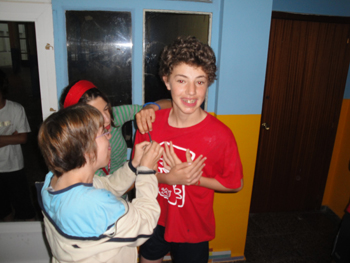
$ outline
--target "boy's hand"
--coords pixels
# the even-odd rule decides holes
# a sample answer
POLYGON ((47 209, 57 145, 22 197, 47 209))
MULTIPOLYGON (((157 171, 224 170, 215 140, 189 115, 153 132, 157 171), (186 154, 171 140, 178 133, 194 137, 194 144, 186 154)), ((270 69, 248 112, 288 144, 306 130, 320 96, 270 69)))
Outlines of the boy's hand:
MULTIPOLYGON (((170 148, 167 143, 164 143, 164 146, 165 150, 163 153, 163 167, 169 171, 177 164, 183 163, 181 161, 176 154, 174 150, 172 142, 170 140, 170 148)), ((192 163, 190 153, 188 148, 186 151, 186 156, 187 162, 192 163)))
POLYGON ((155 120, 155 110, 151 107, 154 105, 147 105, 136 114, 136 120, 137 126, 141 134, 143 134, 147 132, 152 131, 152 124, 155 120))
MULTIPOLYGON (((161 182, 171 185, 196 185, 201 177, 203 172, 202 171, 205 165, 204 162, 207 158, 200 155, 195 161, 185 162, 178 164, 171 168, 170 172, 162 176, 162 174, 158 174, 161 182), (163 179, 160 179, 160 175, 161 177, 163 179)), ((188 156, 187 153, 186 156, 188 156)))
POLYGON ((140 164, 141 166, 145 166, 151 169, 156 170, 157 170, 157 165, 160 158, 163 154, 163 150, 164 150, 157 142, 153 141, 152 143, 147 142, 150 144, 145 148, 140 164))

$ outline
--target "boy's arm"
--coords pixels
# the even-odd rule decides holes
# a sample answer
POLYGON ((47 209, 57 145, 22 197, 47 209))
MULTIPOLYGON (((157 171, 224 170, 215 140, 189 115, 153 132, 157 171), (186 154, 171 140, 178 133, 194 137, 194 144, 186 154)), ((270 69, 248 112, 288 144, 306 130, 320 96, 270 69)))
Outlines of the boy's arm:
POLYGON ((244 182, 243 179, 243 170, 242 165, 239 154, 237 145, 234 137, 232 133, 229 133, 225 139, 225 143, 219 156, 220 163, 217 164, 222 169, 217 170, 216 174, 211 174, 211 177, 201 177, 198 182, 198 186, 207 188, 219 192, 236 192, 240 191, 243 187, 244 182))
POLYGON ((155 102, 160 106, 158 107, 157 105, 153 104, 149 104, 147 105, 139 111, 136 115, 136 120, 137 126, 141 134, 143 134, 147 132, 152 131, 152 124, 155 120, 155 114, 154 112, 160 109, 172 108, 172 100, 163 99, 155 102))
POLYGON ((211 189, 218 192, 236 192, 240 191, 243 187, 243 178, 241 179, 241 183, 240 187, 232 189, 228 188, 227 188, 214 178, 201 177, 197 185, 211 189))
POLYGON ((16 132, 11 135, 0 135, 0 148, 9 145, 13 145, 22 144, 26 143, 27 139, 27 133, 18 133, 16 132))

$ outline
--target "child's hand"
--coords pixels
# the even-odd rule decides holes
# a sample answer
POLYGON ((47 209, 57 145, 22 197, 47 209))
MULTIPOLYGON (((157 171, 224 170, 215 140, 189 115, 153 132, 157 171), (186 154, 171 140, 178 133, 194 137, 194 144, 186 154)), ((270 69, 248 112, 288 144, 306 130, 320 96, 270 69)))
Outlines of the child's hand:
POLYGON ((132 161, 132 164, 135 168, 139 166, 143 155, 146 147, 150 145, 151 143, 147 141, 145 141, 138 144, 136 144, 134 150, 135 150, 134 157, 132 161))
POLYGON ((147 106, 140 110, 136 115, 136 120, 137 126, 141 134, 143 134, 152 130, 152 124, 155 120, 155 111, 152 107, 151 105, 147 105, 147 106))
POLYGON ((149 144, 145 149, 141 160, 140 163, 141 166, 145 166, 151 169, 156 170, 157 170, 157 165, 160 158, 163 154, 164 149, 156 142, 154 140, 151 144, 150 142, 149 144))
MULTIPOLYGON (((164 143, 164 146, 165 150, 163 153, 163 167, 169 171, 177 164, 178 164, 182 163, 180 159, 179 159, 174 150, 172 142, 170 140, 170 148, 167 143, 164 143)), ((186 155, 187 162, 192 162, 189 150, 187 148, 186 155)))
POLYGON ((189 158, 190 162, 189 161, 178 164, 171 168, 170 172, 166 175, 167 184, 172 185, 196 185, 198 182, 203 172, 202 171, 205 165, 204 162, 207 159, 201 155, 194 161, 192 162, 189 156, 190 155, 186 153, 187 159, 189 158))

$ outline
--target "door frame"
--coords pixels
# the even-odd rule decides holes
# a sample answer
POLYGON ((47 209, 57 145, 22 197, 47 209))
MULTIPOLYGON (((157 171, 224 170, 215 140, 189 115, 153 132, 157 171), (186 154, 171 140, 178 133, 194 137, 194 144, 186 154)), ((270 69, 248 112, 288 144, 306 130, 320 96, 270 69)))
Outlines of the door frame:
POLYGON ((41 99, 42 115, 43 120, 58 109, 57 90, 54 53, 54 47, 52 9, 51 0, 45 0, 37 1, 34 3, 28 0, 17 1, 13 0, 11 2, 0 0, 0 19, 4 21, 13 21, 34 22, 35 24, 38 64, 41 99))
MULTIPOLYGON (((348 17, 323 16, 319 15, 301 14, 288 13, 284 12, 272 11, 272 19, 280 19, 298 21, 305 21, 314 22, 329 23, 346 24, 350 24, 350 18, 348 17)), ((261 119, 259 133, 259 137, 257 155, 254 177, 252 195, 252 199, 253 201, 254 187, 256 178, 259 159, 259 149, 261 146, 261 141, 262 133, 265 132, 263 124, 265 123, 266 116, 262 115, 264 114, 265 100, 267 80, 264 86, 264 101, 262 106, 261 119)), ((252 213, 259 213, 265 211, 254 211, 253 209, 252 213)), ((327 169, 327 178, 329 175, 329 169, 327 169)), ((270 44, 271 38, 269 41, 269 53, 270 51, 270 44)), ((339 118, 334 126, 337 127, 338 122, 339 118)), ((334 136, 333 148, 335 142, 335 138, 336 134, 334 136)), ((344 89, 346 89, 346 83, 344 83, 344 89)), ((324 187, 323 194, 326 192, 324 187)), ((331 165, 331 159, 328 164, 331 165)), ((322 198, 320 204, 322 207, 322 198)), ((266 80, 267 78, 267 70, 266 72, 266 80)), ((349 74, 347 74, 347 78, 349 78, 349 74)), ((339 110, 339 117, 340 115, 340 108, 339 110)), ((269 57, 272 54, 268 54, 269 57)), ((326 188, 326 181, 325 186, 326 188)), ((252 209, 252 204, 251 207, 252 209)))

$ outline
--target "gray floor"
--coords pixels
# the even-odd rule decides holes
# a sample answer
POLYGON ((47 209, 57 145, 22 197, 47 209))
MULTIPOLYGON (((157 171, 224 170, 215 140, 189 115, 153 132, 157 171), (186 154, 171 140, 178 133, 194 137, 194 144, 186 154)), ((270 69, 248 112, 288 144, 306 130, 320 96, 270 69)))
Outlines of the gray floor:
MULTIPOLYGON (((258 213, 260 214, 250 214, 249 219, 246 243, 245 252, 246 261, 215 261, 215 263, 221 262, 230 263, 289 263, 328 263, 332 262, 331 253, 340 222, 340 218, 329 209, 324 206, 320 211, 304 212, 258 213)), ((170 261, 163 261, 168 263, 170 261)))
POLYGON ((264 262, 275 263, 314 263, 325 263, 332 262, 330 255, 332 250, 333 244, 341 219, 326 207, 319 211, 307 212, 250 214, 248 228, 246 246, 245 252, 246 262, 253 263, 260 263, 264 262))

